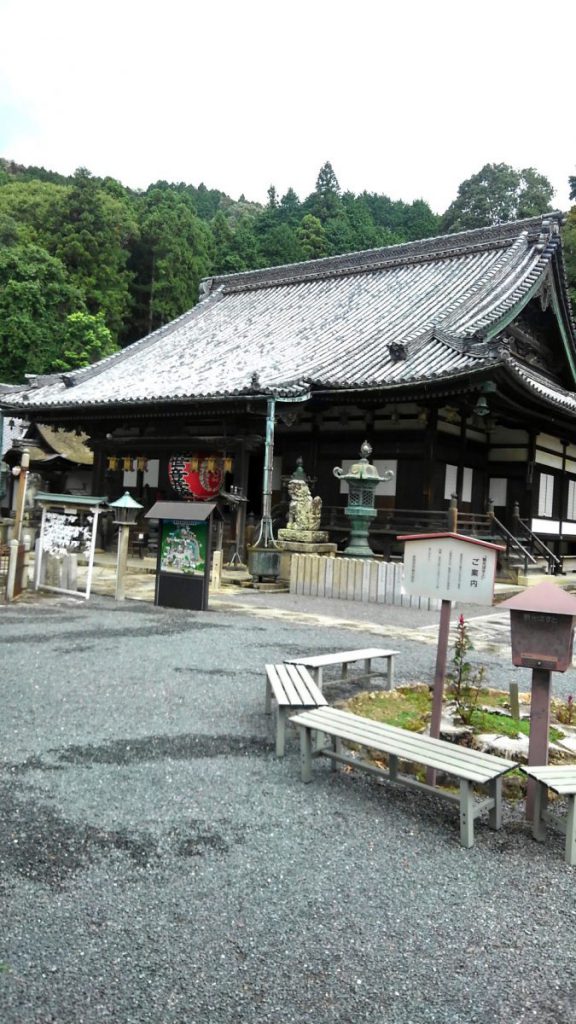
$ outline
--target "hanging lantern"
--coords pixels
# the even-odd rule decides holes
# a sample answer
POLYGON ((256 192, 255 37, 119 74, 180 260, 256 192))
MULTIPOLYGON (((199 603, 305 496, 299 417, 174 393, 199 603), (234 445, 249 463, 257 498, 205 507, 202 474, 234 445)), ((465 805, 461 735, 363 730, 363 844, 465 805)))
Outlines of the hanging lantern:
POLYGON ((168 468, 168 473, 171 486, 178 496, 186 500, 208 500, 213 498, 219 493, 223 480, 223 473, 222 462, 213 458, 208 458, 185 456, 173 456, 169 459, 168 468), (209 468, 211 463, 214 468, 209 468))
POLYGON ((118 457, 114 456, 109 456, 107 460, 107 466, 108 470, 114 472, 118 470, 119 466, 119 461, 118 457))
POLYGON ((136 459, 137 470, 141 472, 146 472, 148 464, 148 458, 140 456, 136 459))
POLYGON ((233 459, 230 457, 224 457, 223 464, 224 472, 228 473, 232 472, 233 468, 233 459))
POLYGON ((133 461, 132 457, 128 456, 124 456, 122 459, 122 467, 124 472, 133 472, 133 461))

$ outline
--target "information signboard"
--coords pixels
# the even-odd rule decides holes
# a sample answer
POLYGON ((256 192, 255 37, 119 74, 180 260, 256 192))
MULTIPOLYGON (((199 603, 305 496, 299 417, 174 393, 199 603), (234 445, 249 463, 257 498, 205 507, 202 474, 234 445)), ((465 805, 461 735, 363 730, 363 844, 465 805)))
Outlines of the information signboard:
POLYGON ((423 535, 400 538, 405 540, 404 565, 404 587, 407 594, 470 603, 491 605, 493 600, 496 565, 498 551, 503 550, 501 546, 454 534, 423 535))

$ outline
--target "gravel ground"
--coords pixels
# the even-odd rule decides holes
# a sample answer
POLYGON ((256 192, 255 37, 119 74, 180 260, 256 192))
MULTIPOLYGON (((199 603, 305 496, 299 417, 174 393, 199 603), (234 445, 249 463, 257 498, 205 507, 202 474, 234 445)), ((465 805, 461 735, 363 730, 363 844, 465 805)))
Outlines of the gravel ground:
MULTIPOLYGON (((460 848, 456 810, 442 801, 382 785, 360 773, 333 772, 317 761, 311 786, 299 780, 297 745, 292 737, 284 760, 274 758, 263 713, 263 663, 305 653, 375 644, 374 632, 272 617, 264 596, 251 603, 257 615, 238 608, 191 613, 96 597, 89 605, 60 598, 0 609, 2 654, 0 739, 0 1024, 285 1024, 289 1022, 399 1024, 571 1024, 576 1021, 576 931, 575 872, 563 863, 563 838, 551 831, 544 846, 533 843, 519 805, 506 805, 504 829, 494 834, 480 819, 471 851, 460 848)), ((396 629, 397 680, 430 679, 435 647, 417 640, 412 630, 437 622, 437 614, 386 609, 386 629, 396 629)), ((495 651, 481 656, 502 683, 521 676, 495 651)))

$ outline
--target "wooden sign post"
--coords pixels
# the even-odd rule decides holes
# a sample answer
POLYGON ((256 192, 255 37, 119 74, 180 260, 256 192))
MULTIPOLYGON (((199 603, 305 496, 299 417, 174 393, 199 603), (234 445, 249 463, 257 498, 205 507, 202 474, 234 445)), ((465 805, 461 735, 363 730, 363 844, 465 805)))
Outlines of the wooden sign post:
MULTIPOLYGON (((396 538, 405 542, 404 563, 404 589, 407 594, 441 599, 440 622, 434 682, 430 736, 438 738, 440 731, 452 601, 489 605, 493 602, 497 553, 506 549, 502 546, 454 533, 407 535, 396 538)), ((428 785, 436 785, 436 769, 428 769, 427 778, 428 785)))

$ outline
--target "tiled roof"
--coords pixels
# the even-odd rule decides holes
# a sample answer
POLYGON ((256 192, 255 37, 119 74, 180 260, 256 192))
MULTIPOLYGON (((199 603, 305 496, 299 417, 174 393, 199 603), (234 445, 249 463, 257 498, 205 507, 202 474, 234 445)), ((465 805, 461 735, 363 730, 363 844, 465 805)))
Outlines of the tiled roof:
POLYGON ((316 389, 397 387, 474 372, 493 363, 496 354, 484 343, 500 331, 544 282, 560 242, 558 214, 495 227, 316 261, 210 279, 203 283, 203 299, 195 308, 149 336, 88 369, 61 376, 38 378, 26 394, 4 395, 5 404, 35 408, 114 405, 127 403, 165 402, 275 393, 282 398, 304 397, 316 389))

